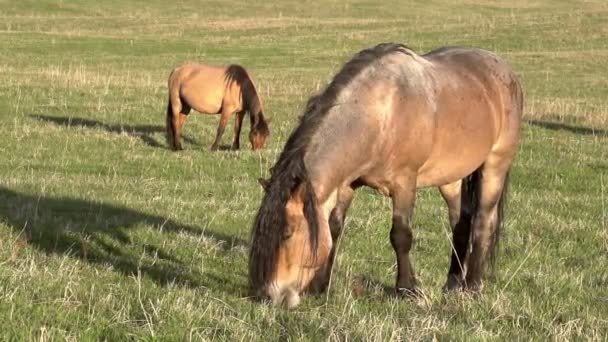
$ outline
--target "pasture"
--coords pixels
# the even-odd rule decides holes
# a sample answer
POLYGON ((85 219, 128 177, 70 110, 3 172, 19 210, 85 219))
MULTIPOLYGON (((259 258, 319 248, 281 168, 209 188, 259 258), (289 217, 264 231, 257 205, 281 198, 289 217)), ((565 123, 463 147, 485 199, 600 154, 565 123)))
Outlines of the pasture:
MULTIPOLYGON (((535 0, 531 1, 432 0, 426 1, 266 1, 193 1, 0 0, 0 331, 0 340, 356 340, 507 339, 606 340, 608 332, 608 2, 602 1, 535 0), (386 41, 402 42, 421 54, 443 45, 475 46, 495 51, 511 64, 523 83, 525 103, 522 143, 512 172, 504 233, 496 271, 478 298, 441 292, 449 262, 450 245, 447 209, 436 188, 419 191, 415 210, 413 262, 425 296, 415 300, 394 299, 395 256, 389 241, 391 201, 370 190, 359 190, 347 217, 330 288, 327 294, 306 298, 294 311, 256 303, 247 298, 247 260, 251 225, 263 194, 257 178, 266 177, 310 96, 322 89, 343 63, 359 50, 386 41), (171 69, 186 60, 216 64, 239 63, 246 67, 256 82, 270 120, 271 137, 265 149, 253 152, 248 142, 249 120, 244 121, 240 151, 209 152, 219 117, 191 114, 184 128, 183 152, 170 151, 165 140, 166 80, 171 69)), ((223 137, 223 145, 230 146, 233 118, 223 137)))

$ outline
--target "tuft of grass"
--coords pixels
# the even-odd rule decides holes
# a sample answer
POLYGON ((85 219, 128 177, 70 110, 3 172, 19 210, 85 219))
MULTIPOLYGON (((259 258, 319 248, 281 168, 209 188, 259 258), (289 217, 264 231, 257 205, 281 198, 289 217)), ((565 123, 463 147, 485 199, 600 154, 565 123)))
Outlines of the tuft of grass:
MULTIPOLYGON (((167 340, 300 340, 565 339, 605 340, 608 336, 608 147, 608 88, 604 78, 608 5, 603 1, 484 1, 474 0, 409 2, 319 1, 297 3, 279 0, 254 5, 244 1, 182 1, 173 5, 163 1, 0 1, 0 142, 0 340, 119 340, 134 339, 167 340), (307 98, 322 88, 341 65, 358 50, 385 41, 400 41, 423 53, 444 45, 476 46, 496 51, 510 62, 524 83, 526 105, 522 144, 513 172, 503 251, 496 271, 479 298, 441 292, 449 260, 450 246, 446 207, 435 189, 420 190, 417 201, 413 261, 426 296, 416 301, 398 300, 389 295, 395 276, 395 261, 389 240, 390 202, 369 190, 359 190, 349 214, 329 294, 305 299, 302 305, 291 311, 250 302, 246 286, 249 229, 263 194, 255 179, 265 177, 295 125, 307 98), (271 141, 265 150, 253 153, 245 143, 241 152, 208 152, 218 122, 215 116, 191 114, 185 127, 184 152, 169 152, 165 140, 164 115, 167 75, 175 65, 190 60, 216 64, 240 63, 248 68, 260 89, 271 124, 271 141)), ((226 145, 232 137, 231 128, 223 138, 226 145)))

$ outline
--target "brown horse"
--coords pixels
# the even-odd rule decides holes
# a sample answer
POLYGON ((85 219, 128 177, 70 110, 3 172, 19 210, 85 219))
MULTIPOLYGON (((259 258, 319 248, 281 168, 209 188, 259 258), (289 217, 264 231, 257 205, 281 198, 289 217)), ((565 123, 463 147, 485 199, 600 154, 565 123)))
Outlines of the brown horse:
POLYGON ((216 151, 231 114, 236 113, 235 132, 232 149, 239 149, 239 142, 241 127, 245 112, 249 112, 251 121, 250 140, 253 150, 263 148, 269 133, 268 125, 264 117, 262 103, 252 80, 245 69, 238 65, 231 65, 227 67, 220 67, 190 63, 175 68, 171 73, 168 80, 169 98, 167 109, 167 130, 169 143, 174 150, 182 150, 180 139, 182 127, 191 109, 208 114, 221 114, 215 140, 210 149, 216 151))
POLYGON ((493 53, 478 49, 442 48, 421 56, 400 44, 381 44, 357 54, 342 68, 322 93, 310 99, 299 124, 288 140, 267 181, 262 181, 266 193, 254 223, 249 263, 250 282, 255 295, 289 306, 297 305, 302 292, 323 290, 327 285, 334 257, 335 242, 343 227, 345 215, 356 188, 365 184, 392 198, 393 215, 390 239, 397 261, 396 293, 407 295, 419 293, 409 254, 413 238, 411 222, 417 188, 437 186, 448 204, 450 223, 453 229, 453 251, 445 289, 480 290, 487 259, 493 256, 498 241, 509 171, 517 150, 523 106, 523 96, 520 84, 510 67, 493 53))

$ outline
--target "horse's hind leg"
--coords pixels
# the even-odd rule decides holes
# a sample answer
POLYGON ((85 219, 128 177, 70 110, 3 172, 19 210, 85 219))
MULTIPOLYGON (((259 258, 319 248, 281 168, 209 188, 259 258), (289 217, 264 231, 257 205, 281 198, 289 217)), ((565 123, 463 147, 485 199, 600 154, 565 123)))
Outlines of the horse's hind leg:
POLYGON ((501 208, 504 197, 510 164, 510 160, 507 162, 494 158, 489 158, 480 170, 481 176, 478 180, 478 196, 476 208, 472 222, 472 230, 470 240, 470 251, 467 257, 467 266, 465 282, 465 286, 470 290, 477 291, 481 289, 483 276, 488 258, 494 255, 499 236, 497 230, 500 226, 502 213, 501 208))
POLYGON ((233 109, 226 106, 225 105, 222 109, 220 120, 218 125, 217 132, 215 140, 210 149, 213 151, 217 150, 221 141, 221 138, 224 132, 231 114, 233 113, 233 109))
POLYGON ((240 136, 242 125, 243 120, 245 115, 245 111, 241 111, 240 113, 239 111, 235 117, 235 129, 232 147, 232 150, 238 150, 240 147, 240 136))
POLYGON ((414 177, 411 181, 407 182, 395 189, 391 189, 391 196, 393 204, 393 222, 390 237, 391 244, 396 254, 397 262, 397 275, 396 288, 397 294, 406 295, 414 295, 418 294, 417 285, 409 256, 413 240, 413 234, 411 226, 416 190, 416 182, 414 177))
POLYGON ((442 196, 448 205, 450 226, 452 229, 452 249, 450 265, 446 283, 443 290, 451 290, 461 288, 463 285, 464 268, 466 255, 469 242, 471 223, 471 209, 470 204, 466 201, 462 200, 462 196, 469 196, 466 187, 466 183, 464 189, 462 180, 439 187, 442 196))
POLYGON ((462 180, 458 180, 458 181, 439 187, 440 192, 442 196, 446 202, 448 206, 449 222, 452 229, 456 226, 459 221, 461 213, 461 188, 462 180))
POLYGON ((188 105, 178 100, 176 101, 170 101, 168 110, 167 111, 167 122, 169 138, 169 142, 172 148, 177 151, 182 149, 181 140, 181 136, 182 128, 191 109, 188 105))

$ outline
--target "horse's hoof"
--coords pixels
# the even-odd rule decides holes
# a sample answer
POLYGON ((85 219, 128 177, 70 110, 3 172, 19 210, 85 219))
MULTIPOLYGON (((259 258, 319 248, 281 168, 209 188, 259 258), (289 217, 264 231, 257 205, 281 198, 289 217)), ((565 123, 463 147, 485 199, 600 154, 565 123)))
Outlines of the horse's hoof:
POLYGON ((463 289, 464 287, 464 283, 462 279, 462 278, 454 274, 449 274, 446 283, 443 288, 443 291, 446 292, 454 291, 463 289))
POLYGON ((397 297, 404 298, 417 298, 421 296, 422 295, 422 291, 417 287, 409 288, 405 288, 397 287, 395 290, 395 295, 396 293, 397 297))
POLYGON ((468 293, 472 295, 479 295, 482 291, 483 287, 483 283, 479 281, 480 282, 467 282, 466 286, 464 286, 464 290, 468 293))
POLYGON ((210 151, 214 152, 218 150, 218 146, 217 145, 213 145, 210 147, 210 151))
POLYGON ((236 151, 239 150, 240 147, 237 145, 238 146, 232 145, 231 148, 232 151, 236 151))

